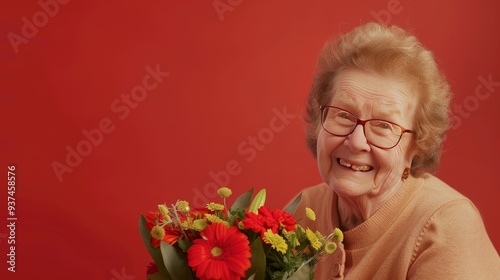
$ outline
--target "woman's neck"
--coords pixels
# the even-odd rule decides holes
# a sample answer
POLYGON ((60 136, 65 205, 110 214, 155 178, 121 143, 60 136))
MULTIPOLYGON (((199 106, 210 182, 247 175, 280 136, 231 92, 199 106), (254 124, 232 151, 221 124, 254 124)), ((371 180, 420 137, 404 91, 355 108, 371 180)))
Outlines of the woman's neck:
POLYGON ((386 191, 375 195, 369 194, 356 197, 338 197, 338 204, 337 204, 339 216, 340 229, 344 231, 352 229, 361 224, 369 218, 389 200, 399 189, 404 184, 402 183, 390 188, 386 191))

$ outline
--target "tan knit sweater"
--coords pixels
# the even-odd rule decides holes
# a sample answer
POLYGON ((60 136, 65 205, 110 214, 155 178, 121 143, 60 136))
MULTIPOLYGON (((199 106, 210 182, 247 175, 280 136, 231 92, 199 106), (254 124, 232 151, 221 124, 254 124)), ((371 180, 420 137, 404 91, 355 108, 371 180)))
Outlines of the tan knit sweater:
MULTIPOLYGON (((471 201, 432 175, 427 174, 417 178, 410 177, 396 194, 367 220, 353 229, 344 232, 344 246, 331 255, 327 255, 317 264, 315 279, 385 279, 500 279, 500 258, 489 238, 483 224, 480 214, 471 201)), ((340 227, 337 209, 337 197, 333 190, 324 183, 304 190, 301 203, 296 212, 296 218, 301 218, 305 207, 309 207, 316 212, 317 219, 314 223, 303 218, 299 222, 302 226, 321 231, 325 235, 333 231, 334 227, 340 227)))

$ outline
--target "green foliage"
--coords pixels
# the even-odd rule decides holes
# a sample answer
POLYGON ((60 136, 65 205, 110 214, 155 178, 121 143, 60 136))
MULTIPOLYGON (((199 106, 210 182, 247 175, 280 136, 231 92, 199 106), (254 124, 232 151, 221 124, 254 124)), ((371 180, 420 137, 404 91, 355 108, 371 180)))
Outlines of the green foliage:
POLYGON ((175 248, 166 242, 162 241, 160 247, 165 267, 170 274, 173 280, 193 280, 192 272, 189 266, 185 255, 179 250, 175 248))
POLYGON ((165 280, 164 274, 163 276, 159 271, 158 273, 150 274, 147 275, 147 280, 165 280))
POLYGON ((248 269, 246 275, 248 276, 252 276, 253 274, 253 279, 256 280, 264 280, 265 275, 266 263, 266 257, 261 239, 259 238, 255 238, 255 239, 252 243, 251 250, 252 256, 250 260, 250 261, 252 265, 250 269, 248 269))
POLYGON ((248 212, 250 212, 257 213, 259 208, 264 205, 266 198, 266 189, 261 189, 256 195, 248 208, 248 212))
POLYGON ((301 198, 302 194, 300 194, 283 210, 285 211, 292 214, 295 213, 296 210, 301 201, 301 198))
POLYGON ((164 264, 161 252, 159 248, 154 248, 151 244, 150 240, 151 236, 149 231, 146 225, 146 221, 145 217, 141 214, 139 221, 139 228, 141 236, 144 242, 147 249, 154 261, 159 270, 159 274, 161 275, 161 279, 166 280, 172 280, 164 264))
POLYGON ((186 241, 182 239, 179 239, 178 241, 179 247, 185 254, 189 248, 190 246, 191 248, 192 242, 186 241))
POLYGON ((236 209, 245 209, 249 206, 253 192, 253 188, 247 192, 241 195, 235 200, 230 208, 230 211, 232 211, 236 209))

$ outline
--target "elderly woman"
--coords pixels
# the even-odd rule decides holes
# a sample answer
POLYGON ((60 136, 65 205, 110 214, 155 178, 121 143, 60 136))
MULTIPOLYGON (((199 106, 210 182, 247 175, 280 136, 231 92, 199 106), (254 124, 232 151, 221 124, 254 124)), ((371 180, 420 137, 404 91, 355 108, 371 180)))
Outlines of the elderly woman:
POLYGON ((471 201, 431 174, 438 166, 443 135, 449 127, 449 86, 437 67, 431 52, 427 50, 411 35, 399 28, 370 23, 359 27, 326 45, 321 52, 313 86, 309 96, 308 119, 308 146, 316 157, 320 173, 325 183, 304 190, 300 207, 311 207, 320 219, 313 222, 302 220, 302 225, 326 233, 338 226, 344 233, 344 246, 331 255, 327 255, 317 264, 315 278, 320 280, 341 278, 352 279, 500 279, 500 258, 488 236, 479 212, 471 201))

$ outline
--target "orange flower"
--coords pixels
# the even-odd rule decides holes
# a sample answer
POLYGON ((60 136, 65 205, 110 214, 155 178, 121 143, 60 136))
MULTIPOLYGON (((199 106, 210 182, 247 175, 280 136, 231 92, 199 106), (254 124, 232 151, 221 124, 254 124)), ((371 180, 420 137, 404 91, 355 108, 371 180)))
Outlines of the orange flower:
MULTIPOLYGON (((180 229, 176 228, 171 228, 170 226, 166 225, 167 226, 163 226, 165 233, 164 237, 160 240, 153 237, 150 238, 151 244, 157 249, 160 245, 162 240, 166 242, 171 245, 175 244, 181 236, 181 232, 180 229)), ((149 230, 152 230, 154 226, 156 226, 158 222, 163 222, 163 217, 159 214, 161 213, 157 212, 149 211, 145 216, 147 222, 146 225, 149 230)))
MULTIPOLYGON (((186 239, 186 237, 182 235, 180 224, 185 221, 189 218, 194 218, 192 219, 203 217, 206 213, 213 213, 205 208, 195 208, 190 211, 187 215, 183 214, 179 214, 180 221, 174 223, 168 224, 163 215, 158 211, 150 211, 145 215, 147 228, 151 231, 156 225, 161 225, 165 231, 164 235, 162 239, 157 239, 152 236, 150 239, 151 244, 156 248, 160 247, 161 241, 164 241, 171 245, 176 244, 179 239, 186 239)), ((199 238, 197 237, 199 236, 195 233, 189 236, 189 239, 199 238)), ((174 215, 170 218, 174 219, 174 215)))
POLYGON ((222 279, 233 280, 238 280, 245 276, 245 272, 251 265, 249 259, 251 256, 249 241, 246 235, 239 230, 236 226, 227 227, 220 223, 212 223, 205 228, 200 234, 202 238, 193 240, 193 244, 187 251, 188 264, 196 272, 196 276, 202 280, 222 279))

